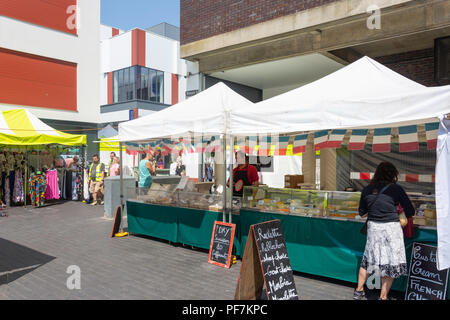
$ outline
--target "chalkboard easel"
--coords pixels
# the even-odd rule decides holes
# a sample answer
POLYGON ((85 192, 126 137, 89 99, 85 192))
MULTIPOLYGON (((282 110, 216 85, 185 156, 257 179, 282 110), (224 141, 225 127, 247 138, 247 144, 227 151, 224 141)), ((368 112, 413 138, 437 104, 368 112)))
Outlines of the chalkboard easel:
POLYGON ((280 220, 274 220, 250 226, 249 232, 247 241, 242 259, 240 273, 235 294, 235 300, 299 300, 297 292, 282 230, 280 220))
POLYGON ((231 262, 231 255, 232 251, 236 225, 234 224, 217 221, 215 221, 213 228, 209 253, 208 262, 215 265, 227 268, 230 268, 231 262))
POLYGON ((122 208, 120 205, 116 208, 116 212, 112 229, 111 234, 111 238, 115 237, 115 233, 116 235, 119 231, 121 222, 122 212, 122 208))
POLYGON ((448 269, 439 271, 437 268, 437 248, 426 244, 414 242, 411 255, 409 274, 407 284, 407 288, 405 294, 405 300, 445 300, 446 296, 448 276, 448 269))

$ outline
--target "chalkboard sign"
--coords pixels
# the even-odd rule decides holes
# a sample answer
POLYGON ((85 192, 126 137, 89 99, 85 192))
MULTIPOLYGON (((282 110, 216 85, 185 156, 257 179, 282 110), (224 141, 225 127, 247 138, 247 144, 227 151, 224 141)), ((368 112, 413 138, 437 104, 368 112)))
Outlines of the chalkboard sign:
POLYGON ((122 208, 120 204, 116 209, 116 212, 113 225, 111 234, 111 238, 115 237, 115 234, 119 232, 121 223, 122 215, 122 208))
POLYGON ((231 261, 231 254, 232 250, 235 231, 235 224, 228 223, 216 221, 214 224, 213 229, 211 242, 208 260, 208 262, 216 265, 229 268, 231 261))
POLYGON ((406 292, 405 296, 405 300, 445 300, 447 285, 448 269, 440 271, 438 271, 436 262, 437 256, 437 249, 436 247, 414 242, 412 250, 409 274, 406 292))
POLYGON ((256 299, 281 300, 298 300, 298 296, 282 230, 280 220, 275 220, 251 225, 243 257, 238 285, 236 290, 235 299, 243 300, 256 299))

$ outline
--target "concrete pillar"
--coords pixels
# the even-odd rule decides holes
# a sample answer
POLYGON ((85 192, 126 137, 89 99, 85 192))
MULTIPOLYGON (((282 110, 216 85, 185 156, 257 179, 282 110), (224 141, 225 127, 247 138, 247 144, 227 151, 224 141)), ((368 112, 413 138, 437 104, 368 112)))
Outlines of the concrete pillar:
POLYGON ((314 148, 313 137, 309 136, 308 139, 306 146, 306 150, 303 154, 302 157, 302 170, 304 177, 304 183, 313 184, 315 184, 316 164, 316 158, 314 148))
POLYGON ((320 153, 320 182, 321 190, 336 190, 337 185, 336 180, 336 162, 337 158, 336 153, 336 149, 323 149, 320 153))

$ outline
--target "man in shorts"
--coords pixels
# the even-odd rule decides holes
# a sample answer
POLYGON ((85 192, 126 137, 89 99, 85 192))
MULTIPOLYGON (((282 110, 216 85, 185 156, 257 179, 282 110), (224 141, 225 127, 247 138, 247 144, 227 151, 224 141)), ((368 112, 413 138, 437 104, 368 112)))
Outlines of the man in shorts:
POLYGON ((93 201, 91 205, 96 206, 98 203, 97 199, 101 199, 101 204, 104 205, 103 196, 103 186, 105 174, 105 165, 100 162, 99 156, 96 153, 93 157, 93 161, 89 168, 89 190, 93 197, 93 201))

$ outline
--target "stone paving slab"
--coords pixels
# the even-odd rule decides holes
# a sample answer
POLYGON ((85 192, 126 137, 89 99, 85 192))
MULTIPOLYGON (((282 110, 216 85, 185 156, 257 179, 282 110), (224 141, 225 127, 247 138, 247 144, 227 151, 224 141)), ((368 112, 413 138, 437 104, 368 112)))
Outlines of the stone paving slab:
MULTIPOLYGON (((12 208, 8 210, 9 217, 0 219, 0 299, 147 299, 171 299, 220 300, 233 299, 240 267, 240 260, 229 269, 218 267, 207 262, 208 253, 204 250, 187 248, 180 245, 175 246, 163 241, 146 237, 134 236, 109 239, 113 221, 109 219, 105 219, 102 206, 93 207, 77 202, 67 202, 42 208, 12 208), (67 268, 73 264, 81 269, 81 290, 69 290, 66 284, 68 277, 67 268)), ((352 299, 353 284, 295 273, 294 279, 302 300, 318 299, 323 300, 352 299)))

